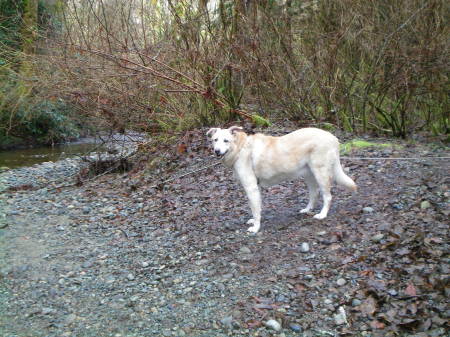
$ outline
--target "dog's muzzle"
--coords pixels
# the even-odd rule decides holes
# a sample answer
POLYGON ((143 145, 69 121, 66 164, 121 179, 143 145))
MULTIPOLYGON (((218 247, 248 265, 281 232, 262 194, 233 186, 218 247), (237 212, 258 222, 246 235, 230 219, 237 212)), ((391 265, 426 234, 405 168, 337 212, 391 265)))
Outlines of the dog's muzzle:
POLYGON ((223 153, 222 154, 220 150, 215 150, 215 153, 217 157, 221 157, 225 155, 228 151, 226 151, 223 153))

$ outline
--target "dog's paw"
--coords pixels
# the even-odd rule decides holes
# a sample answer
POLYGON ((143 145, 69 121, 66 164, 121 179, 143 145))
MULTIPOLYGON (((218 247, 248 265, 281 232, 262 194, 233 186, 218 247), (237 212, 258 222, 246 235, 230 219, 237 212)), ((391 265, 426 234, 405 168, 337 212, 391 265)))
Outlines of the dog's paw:
POLYGON ((325 218, 326 218, 327 215, 319 213, 319 214, 314 215, 314 216, 313 218, 321 220, 325 218))
POLYGON ((247 224, 252 224, 252 226, 248 228, 248 230, 247 231, 252 233, 256 233, 258 232, 260 228, 260 224, 258 223, 255 224, 255 220, 252 218, 247 221, 247 224))
POLYGON ((249 227, 247 231, 253 233, 257 233, 259 230, 260 226, 252 225, 254 226, 249 227))

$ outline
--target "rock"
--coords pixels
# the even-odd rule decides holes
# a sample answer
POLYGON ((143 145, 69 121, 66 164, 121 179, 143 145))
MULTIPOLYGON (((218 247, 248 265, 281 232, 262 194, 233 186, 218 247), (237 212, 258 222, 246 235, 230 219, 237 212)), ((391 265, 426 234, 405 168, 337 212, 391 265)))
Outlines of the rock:
POLYGON ((281 331, 281 325, 278 321, 271 319, 264 323, 265 326, 276 331, 281 331))
POLYGON ((86 206, 85 208, 84 206, 82 210, 83 214, 89 214, 91 212, 91 208, 86 206))
POLYGON ((69 325, 70 324, 71 324, 77 320, 77 316, 76 315, 72 313, 72 314, 67 315, 65 319, 65 323, 69 325))
POLYGON ((384 238, 384 234, 380 233, 375 235, 371 238, 371 241, 375 242, 379 242, 384 238))
POLYGON ((87 269, 92 267, 93 266, 93 262, 91 261, 87 261, 83 263, 82 266, 82 267, 87 269))
POLYGON ((325 231, 319 231, 321 232, 317 232, 318 237, 319 236, 323 236, 327 234, 327 232, 325 231))
POLYGON ((226 328, 232 329, 230 328, 232 328, 233 318, 232 316, 228 316, 220 320, 220 323, 226 328))
POLYGON ((421 202, 420 207, 422 209, 427 209, 431 207, 431 203, 427 200, 425 200, 421 202))
POLYGON ((397 296, 398 294, 398 292, 394 289, 389 289, 388 292, 389 295, 393 296, 397 296))
POLYGON ((347 320, 345 311, 343 307, 342 306, 338 308, 338 313, 333 316, 336 325, 342 325, 347 323, 347 320))
POLYGON ((358 299, 353 299, 352 302, 352 306, 356 307, 357 306, 361 305, 362 302, 358 299))
POLYGON ((302 332, 302 327, 299 325, 294 323, 290 323, 289 326, 289 328, 293 331, 298 332, 302 332))
POLYGON ((339 278, 336 282, 338 286, 342 286, 346 284, 347 282, 345 279, 341 278, 339 278))
POLYGON ((145 261, 144 260, 141 264, 141 266, 145 268, 149 266, 149 263, 145 261))
POLYGON ((324 302, 324 303, 328 305, 333 303, 333 301, 329 299, 325 299, 324 302))
POLYGON ((131 281, 135 279, 135 276, 131 273, 130 272, 127 276, 127 279, 131 281))
POLYGON ((244 246, 240 248, 239 252, 243 254, 250 254, 251 252, 251 251, 248 247, 244 246))
POLYGON ((308 243, 304 242, 301 244, 300 251, 305 253, 310 251, 310 248, 308 243))
POLYGON ((42 307, 41 313, 44 315, 53 314, 51 313, 56 313, 56 310, 51 308, 44 307, 43 309, 42 307))
POLYGON ((374 211, 375 210, 371 207, 364 207, 363 210, 364 213, 373 213, 374 211))

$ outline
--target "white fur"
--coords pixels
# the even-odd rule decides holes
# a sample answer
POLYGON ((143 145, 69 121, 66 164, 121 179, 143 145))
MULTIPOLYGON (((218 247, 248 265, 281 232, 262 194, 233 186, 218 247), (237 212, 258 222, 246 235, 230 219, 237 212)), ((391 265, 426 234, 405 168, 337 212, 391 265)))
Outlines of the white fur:
POLYGON ((332 198, 330 191, 332 180, 350 190, 356 190, 356 183, 344 173, 339 160, 339 143, 336 137, 326 131, 314 128, 304 128, 281 137, 266 136, 261 134, 247 135, 235 126, 228 129, 212 128, 206 134, 211 138, 215 153, 222 158, 225 165, 233 168, 235 174, 241 183, 248 197, 253 218, 246 223, 253 225, 247 230, 255 233, 259 231, 261 219, 261 198, 259 186, 269 186, 283 181, 304 178, 309 192, 309 201, 306 207, 299 212, 308 213, 313 209, 319 192, 322 194, 323 204, 321 211, 313 217, 321 220, 327 216, 332 198))

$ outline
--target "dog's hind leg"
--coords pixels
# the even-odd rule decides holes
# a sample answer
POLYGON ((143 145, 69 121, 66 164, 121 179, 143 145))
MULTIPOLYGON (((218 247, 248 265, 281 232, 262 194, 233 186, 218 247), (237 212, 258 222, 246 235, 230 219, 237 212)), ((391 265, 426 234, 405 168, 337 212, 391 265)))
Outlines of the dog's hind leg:
POLYGON ((311 168, 317 183, 320 189, 323 199, 323 204, 322 208, 320 212, 313 217, 316 219, 323 219, 327 216, 331 203, 332 198, 330 190, 331 190, 331 183, 330 168, 325 166, 315 166, 317 167, 311 168))
POLYGON ((313 209, 319 192, 319 187, 313 174, 310 171, 304 175, 305 182, 307 186, 309 194, 309 201, 307 205, 304 209, 300 210, 300 213, 307 213, 313 209))

